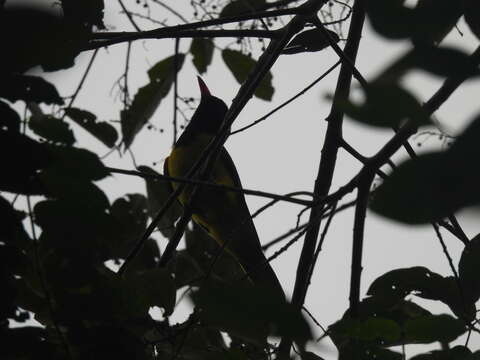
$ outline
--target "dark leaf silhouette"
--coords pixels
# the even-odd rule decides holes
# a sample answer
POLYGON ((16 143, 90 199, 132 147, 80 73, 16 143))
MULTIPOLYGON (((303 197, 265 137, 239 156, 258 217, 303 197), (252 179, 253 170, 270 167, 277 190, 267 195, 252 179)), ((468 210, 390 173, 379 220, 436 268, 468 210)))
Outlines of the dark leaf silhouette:
POLYGON ((54 117, 50 115, 33 115, 29 120, 29 127, 34 133, 48 141, 52 143, 57 143, 66 145, 71 146, 75 142, 75 138, 73 132, 70 128, 68 124, 64 120, 54 117))
POLYGON ((463 293, 467 301, 474 303, 480 298, 480 279, 478 275, 480 262, 480 235, 477 235, 467 244, 462 253, 458 268, 460 281, 463 293))
POLYGON ((222 10, 219 16, 222 17, 235 16, 247 13, 253 13, 263 8, 266 3, 266 0, 231 0, 222 10))
MULTIPOLYGON (((236 50, 226 49, 222 51, 222 57, 225 63, 239 84, 243 83, 254 68, 256 64, 256 60, 236 50)), ((268 72, 255 91, 254 95, 261 99, 269 101, 271 100, 275 89, 272 86, 272 76, 271 72, 268 72)))
POLYGON ((6 75, 0 84, 0 96, 10 101, 14 102, 18 100, 22 100, 27 102, 31 102, 63 105, 64 102, 56 90, 55 86, 40 77, 24 75, 13 74, 11 75, 6 75))
POLYGON ((24 135, 8 131, 0 130, 0 156, 3 168, 2 175, 0 178, 0 190, 7 191, 14 193, 36 195, 45 194, 46 189, 38 177, 39 170, 46 168, 52 161, 52 155, 46 145, 38 142, 24 135))
POLYGON ((118 134, 116 130, 113 126, 106 122, 97 121, 96 116, 92 113, 88 111, 75 108, 66 108, 64 113, 76 123, 87 131, 104 144, 110 148, 114 146, 118 138, 118 134))
POLYGON ((440 219, 464 207, 480 203, 480 195, 477 186, 480 176, 479 168, 469 166, 469 159, 474 159, 479 155, 477 140, 480 135, 480 118, 477 118, 458 138, 448 151, 436 153, 424 154, 415 159, 407 161, 399 165, 392 175, 378 188, 371 204, 372 210, 387 217, 407 223, 424 223, 440 219))
MULTIPOLYGON (((150 178, 145 178, 148 201, 148 211, 149 215, 153 220, 173 191, 169 182, 164 180, 157 180, 150 178)), ((169 237, 173 235, 175 222, 181 215, 183 211, 178 201, 175 201, 160 220, 158 224, 158 228, 164 236, 169 237)), ((138 170, 147 174, 160 175, 152 169, 146 166, 139 166, 138 170)))
POLYGON ((202 74, 206 72, 208 67, 212 61, 214 48, 214 44, 213 40, 206 38, 196 38, 192 40, 190 48, 190 52, 193 57, 192 61, 198 72, 202 74))
POLYGON ((338 35, 333 31, 326 29, 323 31, 321 29, 315 28, 316 29, 307 30, 300 33, 295 36, 287 45, 282 52, 282 54, 295 54, 305 52, 314 52, 322 50, 328 47, 330 43, 329 40, 335 43, 339 42, 340 39, 338 35), (330 39, 327 38, 324 33, 325 30, 329 35, 330 39))
POLYGON ((462 0, 461 2, 463 6, 465 20, 467 23, 470 29, 476 36, 476 37, 480 39, 480 5, 478 1, 474 0, 462 0))
MULTIPOLYGON (((162 100, 168 93, 173 83, 175 76, 175 54, 159 62, 151 68, 148 72, 150 83, 140 88, 136 94, 132 103, 127 109, 122 111, 120 115, 123 140, 125 149, 129 148, 135 137, 155 112, 162 100)), ((178 54, 177 65, 178 65, 177 72, 182 68, 185 56, 184 54, 178 54)))
POLYGON ((15 132, 19 132, 20 128, 20 118, 16 111, 15 111, 6 103, 0 100, 0 130, 6 130, 15 132))
POLYGON ((398 127, 405 119, 410 119, 420 126, 430 124, 430 118, 428 114, 422 107, 416 98, 406 90, 395 84, 383 82, 376 82, 370 84, 365 91, 365 98, 363 103, 358 105, 351 102, 344 102, 342 106, 346 114, 352 118, 368 125, 383 127, 398 127))

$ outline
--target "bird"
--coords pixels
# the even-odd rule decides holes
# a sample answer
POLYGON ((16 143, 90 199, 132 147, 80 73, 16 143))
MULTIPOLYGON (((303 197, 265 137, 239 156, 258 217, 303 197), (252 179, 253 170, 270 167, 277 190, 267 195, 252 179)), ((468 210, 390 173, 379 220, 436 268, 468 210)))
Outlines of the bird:
MULTIPOLYGON (((243 193, 208 187, 202 187, 198 191, 192 211, 192 220, 199 225, 222 247, 234 258, 253 285, 269 292, 274 296, 285 297, 282 287, 274 271, 268 262, 262 250, 260 241, 243 193)), ((185 177, 220 129, 228 109, 224 101, 217 97, 213 96, 207 86, 201 78, 197 77, 201 95, 200 102, 190 121, 174 145, 169 156, 164 161, 164 174, 173 177, 185 177)), ((242 189, 240 178, 233 161, 223 145, 213 166, 209 180, 215 183, 242 189)), ((182 205, 187 202, 192 191, 192 187, 187 187, 177 198, 182 205)), ((170 182, 174 191, 178 185, 174 182, 170 182)))

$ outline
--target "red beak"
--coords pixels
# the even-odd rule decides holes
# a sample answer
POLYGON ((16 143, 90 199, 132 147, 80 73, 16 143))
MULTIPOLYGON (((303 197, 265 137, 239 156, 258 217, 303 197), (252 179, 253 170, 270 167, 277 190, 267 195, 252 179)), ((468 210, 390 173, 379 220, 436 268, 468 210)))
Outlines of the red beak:
POLYGON ((211 95, 211 94, 207 86, 203 80, 198 76, 197 77, 197 78, 202 97, 211 95))

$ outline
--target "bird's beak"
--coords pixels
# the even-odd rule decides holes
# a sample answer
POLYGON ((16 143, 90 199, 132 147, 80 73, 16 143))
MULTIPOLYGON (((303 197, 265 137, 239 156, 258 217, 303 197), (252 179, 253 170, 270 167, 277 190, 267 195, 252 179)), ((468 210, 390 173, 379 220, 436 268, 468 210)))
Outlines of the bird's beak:
POLYGON ((197 76, 197 78, 202 97, 204 96, 211 95, 211 94, 207 86, 203 80, 202 81, 201 77, 197 76))

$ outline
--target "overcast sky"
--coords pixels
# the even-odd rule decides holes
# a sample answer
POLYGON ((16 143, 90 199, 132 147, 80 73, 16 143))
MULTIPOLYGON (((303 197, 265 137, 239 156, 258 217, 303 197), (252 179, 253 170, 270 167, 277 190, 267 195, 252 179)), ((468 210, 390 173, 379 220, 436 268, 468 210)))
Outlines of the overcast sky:
MULTIPOLYGON (((283 194, 295 191, 312 191, 318 167, 326 126, 325 118, 330 111, 330 103, 324 100, 326 94, 333 93, 338 72, 335 71, 305 95, 264 122, 244 132, 229 138, 226 145, 235 162, 244 187, 283 194)), ((369 211, 366 223, 362 281, 362 296, 374 279, 387 271, 401 267, 424 266, 445 276, 451 275, 447 261, 431 226, 406 226, 383 219, 369 211)), ((340 318, 348 306, 353 216, 353 211, 346 211, 334 218, 316 268, 305 304, 323 326, 327 326, 340 318)), ((233 128, 238 128, 255 120, 303 88, 337 61, 335 53, 330 49, 321 52, 280 57, 273 69, 273 83, 275 91, 272 103, 253 98, 235 122, 233 128)), ((101 120, 117 119, 122 106, 115 81, 122 75, 125 64, 126 43, 100 50, 86 84, 74 106, 94 112, 101 120)), ((161 172, 164 159, 169 153, 172 142, 172 93, 161 104, 150 123, 165 132, 143 130, 133 143, 132 148, 138 163, 153 166, 161 172)), ((357 63, 358 69, 368 80, 409 47, 407 42, 387 42, 373 33, 367 22, 363 35, 357 63)), ((435 115, 441 126, 453 135, 461 130, 478 111, 479 80, 468 82, 459 89, 435 115)), ((131 94, 148 82, 146 70, 158 61, 173 54, 174 45, 172 40, 150 40, 134 42, 130 68, 129 83, 131 94)), ((261 240, 265 243, 295 226, 297 214, 301 207, 285 203, 275 206, 254 220, 261 240)), ((372 128, 347 119, 344 128, 345 139, 364 155, 374 154, 392 135, 391 131, 372 128)), ((222 61, 218 50, 212 65, 203 76, 212 93, 229 104, 240 87, 222 61)), ((289 297, 293 289, 296 267, 302 242, 300 241, 288 251, 271 263, 289 297)), ((91 55, 90 51, 79 56, 76 68, 48 75, 58 87, 62 96, 73 93, 91 55)), ((116 175, 101 183, 111 200, 126 193, 146 192, 143 180, 121 175, 116 175)), ((442 80, 419 72, 407 77, 405 85, 422 101, 426 101, 440 86, 442 80)), ((360 168, 360 164, 341 150, 332 191, 348 181, 360 168)), ((191 58, 187 57, 179 79, 179 91, 182 96, 200 96, 195 78, 197 74, 191 63, 191 58)), ((104 22, 112 31, 133 30, 114 2, 108 1, 104 22)), ((459 28, 463 36, 456 30, 451 33, 446 42, 470 52, 479 44, 462 21, 459 28)), ((78 140, 77 146, 89 148, 100 154, 107 153, 108 149, 73 124, 78 140)), ((463 212, 458 217, 468 236, 474 236, 479 230, 476 216, 463 212)), ((129 169, 133 168, 130 156, 114 153, 104 160, 105 165, 129 169)), ((419 151, 441 147, 442 143, 434 137, 420 137, 410 143, 419 151), (416 145, 418 141, 424 142, 420 149, 416 145)), ((462 243, 443 231, 448 246, 457 264, 462 248, 462 243)), ((325 341, 316 351, 328 360, 336 358, 333 346, 325 341)), ((418 303, 437 313, 448 312, 447 306, 415 298, 418 303)), ((248 196, 247 201, 251 212, 266 203, 267 199, 248 196)), ((173 318, 180 321, 187 316, 188 303, 182 303, 173 318)), ((168 25, 177 24, 177 20, 163 11, 158 19, 168 18, 168 25)), ((470 344, 473 351, 480 347, 479 336, 475 334, 470 344)), ((125 4, 138 13, 141 9, 133 1, 125 0, 125 4)), ((181 39, 180 50, 187 51, 191 40, 181 39)), ((408 357, 418 350, 419 346, 407 346, 408 357)), ((145 21, 138 21, 142 29, 152 28, 145 21)), ((181 6, 179 1, 165 1, 172 6, 181 6)), ((403 159, 407 156, 400 151, 394 159, 403 159)), ((160 239, 160 246, 164 249, 165 241, 160 239)), ((316 334, 321 335, 321 330, 314 327, 316 334)), ((301 219, 308 220, 308 212, 301 219)))

